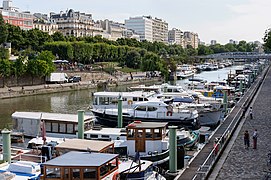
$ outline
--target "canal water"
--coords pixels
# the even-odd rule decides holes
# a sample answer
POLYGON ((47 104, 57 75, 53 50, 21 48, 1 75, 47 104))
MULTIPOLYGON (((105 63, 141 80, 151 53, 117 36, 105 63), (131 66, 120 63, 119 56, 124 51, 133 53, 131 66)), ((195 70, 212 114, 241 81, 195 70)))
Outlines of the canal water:
MULTIPOLYGON (((92 103, 92 93, 98 90, 82 90, 78 91, 74 91, 58 93, 31 96, 14 98, 8 99, 0 99, 0 129, 7 127, 12 127, 12 123, 11 116, 15 111, 29 111, 46 112, 65 113, 76 114, 79 109, 85 110, 87 113, 89 105, 92 103)), ((234 73, 236 69, 242 69, 242 65, 235 66, 229 67, 215 71, 206 71, 201 73, 194 76, 196 78, 202 78, 208 82, 213 81, 227 79, 227 76, 230 71, 234 73)), ((126 91, 128 86, 122 86, 109 89, 112 91, 126 91)), ((189 81, 187 79, 181 80, 176 82, 176 84, 184 84, 189 81)))

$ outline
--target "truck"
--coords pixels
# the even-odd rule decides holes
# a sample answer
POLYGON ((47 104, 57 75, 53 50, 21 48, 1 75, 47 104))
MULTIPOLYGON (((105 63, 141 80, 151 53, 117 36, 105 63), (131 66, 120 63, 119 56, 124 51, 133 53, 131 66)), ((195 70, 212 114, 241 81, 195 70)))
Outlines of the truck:
POLYGON ((68 81, 68 77, 66 73, 52 73, 48 76, 46 76, 46 83, 67 83, 68 81))

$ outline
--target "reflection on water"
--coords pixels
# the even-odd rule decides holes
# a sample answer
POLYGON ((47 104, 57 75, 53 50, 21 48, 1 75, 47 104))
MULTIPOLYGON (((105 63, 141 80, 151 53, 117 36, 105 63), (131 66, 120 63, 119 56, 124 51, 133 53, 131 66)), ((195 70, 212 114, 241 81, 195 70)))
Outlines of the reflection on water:
MULTIPOLYGON (((85 110, 87 113, 89 105, 92 101, 92 93, 96 90, 79 90, 81 91, 76 91, 57 93, 43 95, 39 95, 6 99, 0 99, 0 127, 1 129, 11 124, 11 114, 16 111, 37 111, 46 112, 67 113, 76 114, 79 109, 85 110)), ((231 69, 233 73, 235 69, 241 69, 243 66, 235 66, 230 68, 226 68, 216 71, 204 72, 200 74, 195 75, 195 77, 201 77, 209 81, 220 80, 226 79, 229 72, 231 69)), ((127 86, 118 86, 120 87, 111 88, 110 91, 126 91, 127 86)), ((179 84, 183 84, 189 80, 180 80, 180 81, 175 82, 179 84)))

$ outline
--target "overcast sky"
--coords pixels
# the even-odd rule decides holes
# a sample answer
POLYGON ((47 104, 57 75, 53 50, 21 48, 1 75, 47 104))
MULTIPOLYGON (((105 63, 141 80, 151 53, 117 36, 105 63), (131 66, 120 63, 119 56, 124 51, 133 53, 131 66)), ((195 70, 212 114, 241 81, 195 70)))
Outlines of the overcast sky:
POLYGON ((146 15, 161 18, 169 23, 169 29, 175 27, 185 31, 191 31, 199 33, 199 38, 206 43, 210 43, 211 40, 217 40, 217 42, 223 44, 228 43, 229 39, 238 40, 236 41, 244 40, 248 42, 257 40, 262 42, 265 30, 271 27, 271 9, 271 0, 13 0, 13 5, 21 9, 19 10, 28 10, 32 13, 39 12, 49 14, 49 12, 53 12, 58 13, 62 10, 73 9, 77 11, 93 14, 93 20, 108 19, 124 23, 124 20, 130 17, 146 15))

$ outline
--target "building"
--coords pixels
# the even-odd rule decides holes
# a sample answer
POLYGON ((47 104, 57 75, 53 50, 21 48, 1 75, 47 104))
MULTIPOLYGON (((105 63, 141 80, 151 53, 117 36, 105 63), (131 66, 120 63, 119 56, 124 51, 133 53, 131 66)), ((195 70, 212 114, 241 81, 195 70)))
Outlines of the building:
POLYGON ((149 16, 146 18, 152 19, 153 41, 156 42, 154 41, 158 42, 162 42, 166 44, 168 43, 168 23, 165 21, 164 21, 161 19, 155 17, 154 19, 150 16, 149 16))
POLYGON ((153 18, 150 16, 142 16, 138 17, 131 17, 127 20, 125 20, 125 27, 128 29, 132 30, 141 37, 140 38, 141 41, 146 40, 152 42, 162 42, 167 44, 168 42, 168 23, 158 18, 153 18))
POLYGON ((44 32, 46 32, 50 35, 51 35, 58 31, 58 26, 55 22, 51 22, 50 18, 46 15, 48 14, 34 13, 33 16, 34 16, 33 25, 35 29, 38 29, 44 32))
POLYGON ((140 41, 140 35, 135 33, 134 30, 126 29, 123 31, 123 37, 126 38, 137 39, 135 40, 140 41))
POLYGON ((110 40, 114 40, 114 41, 118 39, 118 38, 122 38, 123 36, 123 32, 125 29, 125 28, 124 24, 123 24, 116 22, 111 21, 107 19, 103 21, 101 19, 100 23, 103 30, 103 34, 104 33, 108 34, 108 39, 110 40))
POLYGON ((229 40, 229 44, 238 44, 239 42, 235 40, 231 39, 229 40))
POLYGON ((65 36, 73 36, 78 37, 89 36, 93 36, 93 35, 95 28, 93 28, 94 26, 94 22, 92 18, 92 14, 90 14, 80 13, 79 11, 75 12, 74 10, 70 9, 65 12, 61 11, 59 14, 51 13, 50 14, 50 18, 51 22, 55 22, 58 26, 58 31, 62 33, 65 36))
POLYGON ((152 24, 152 20, 144 16, 140 16, 142 17, 131 17, 127 20, 125 20, 125 27, 128 29, 132 30, 140 36, 140 41, 146 40, 152 42, 153 42, 153 33, 152 24))
POLYGON ((185 33, 184 31, 184 42, 183 47, 186 48, 189 46, 193 47, 195 49, 199 48, 198 47, 199 41, 198 34, 193 32, 190 32, 186 31, 185 33))
POLYGON ((174 28, 173 29, 168 31, 168 40, 169 44, 172 44, 183 45, 183 32, 181 30, 174 28))
POLYGON ((217 43, 217 41, 215 40, 211 40, 210 44, 211 42, 211 45, 216 45, 217 43))
POLYGON ((12 0, 3 0, 3 5, 0 9, 0 13, 1 13, 5 22, 13 25, 18 26, 22 29, 24 30, 28 30, 33 28, 33 15, 28 12, 19 12, 19 9, 15 7, 12 7, 12 0))

